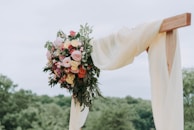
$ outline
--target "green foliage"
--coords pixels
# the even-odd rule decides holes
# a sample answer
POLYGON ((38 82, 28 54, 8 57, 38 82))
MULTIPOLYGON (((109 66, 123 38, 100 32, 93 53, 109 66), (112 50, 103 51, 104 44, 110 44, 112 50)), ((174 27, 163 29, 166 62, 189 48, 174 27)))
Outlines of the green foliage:
POLYGON ((103 110, 101 110, 100 116, 98 118, 94 118, 93 116, 93 121, 88 123, 90 123, 90 125, 85 128, 87 128, 86 130, 104 130, 135 130, 133 125, 131 121, 130 120, 130 116, 127 114, 129 109, 127 105, 125 105, 121 107, 117 106, 113 106, 110 110, 110 108, 107 108, 103 110))
POLYGON ((154 126, 152 114, 151 110, 150 101, 146 101, 141 99, 135 99, 129 96, 125 98, 120 98, 108 97, 104 99, 99 99, 95 102, 94 106, 91 110, 87 120, 86 125, 84 128, 84 130, 135 130, 147 130, 154 129, 154 126))
POLYGON ((184 100, 187 105, 190 105, 192 101, 192 97, 194 96, 194 69, 192 68, 188 69, 183 69, 183 83, 184 89, 183 87, 184 91, 184 100))
MULTIPOLYGON (((23 90, 15 91, 14 88, 13 82, 7 78, 3 77, 5 82, 0 86, 8 89, 1 89, 0 97, 5 99, 1 102, 0 117, 0 130, 68 130, 69 119, 70 113, 71 97, 65 97, 64 95, 60 95, 52 97, 45 95, 39 96, 34 94, 30 91, 23 90)), ((84 130, 130 130, 141 130, 142 127, 146 130, 153 128, 152 115, 151 111, 150 102, 140 99, 135 99, 129 96, 125 98, 114 98, 112 97, 102 98, 95 100, 94 105, 91 110, 85 125, 84 130)))
MULTIPOLYGON (((36 116, 38 120, 39 121, 35 120, 32 123, 32 128, 28 129, 31 130, 61 130, 63 128, 68 128, 67 116, 66 114, 67 112, 59 106, 53 103, 51 104, 45 104, 40 106, 39 109, 39 110, 37 114, 39 115, 36 116)), ((68 108, 67 110, 69 110, 68 108)))
POLYGON ((183 83, 184 89, 183 87, 184 93, 184 112, 185 126, 185 130, 190 130, 194 129, 194 123, 193 125, 194 119, 194 68, 186 68, 188 69, 183 69, 183 83))
POLYGON ((9 78, 5 76, 0 74, 0 117, 1 129, 3 129, 5 124, 4 120, 3 119, 4 116, 9 113, 12 112, 13 108, 13 105, 15 105, 14 103, 12 106, 12 100, 13 98, 11 92, 13 92, 15 87, 18 86, 14 84, 9 78))
POLYGON ((68 129, 70 101, 70 97, 66 98, 65 97, 60 95, 55 97, 50 97, 46 95, 40 96, 38 96, 34 94, 33 95, 31 91, 22 90, 16 91, 13 89, 16 87, 10 79, 5 76, 1 75, 0 76, 0 100, 1 98, 0 107, 0 130, 54 130, 63 130, 68 129))
MULTIPOLYGON (((47 95, 41 95, 41 96, 34 94, 30 91, 22 90, 16 91, 13 89, 17 86, 8 78, 6 76, 0 75, 0 130, 68 130, 69 119, 70 113, 71 97, 66 97, 62 95, 51 97, 47 95)), ((107 97, 95 100, 94 104, 91 108, 83 130, 155 130, 152 113, 151 106, 151 102, 147 100, 133 98, 133 97, 128 96, 124 98, 107 97)), ((194 104, 194 69, 184 69, 183 72, 184 98, 184 108, 185 130, 190 130, 194 129, 194 110, 193 112, 194 104)))
MULTIPOLYGON (((7 88, 5 89, 1 89, 0 98, 4 99, 1 105, 0 114, 1 114, 0 119, 0 130, 62 130, 68 130, 69 119, 70 113, 71 97, 65 97, 64 95, 60 95, 53 97, 46 95, 39 96, 34 94, 30 91, 23 90, 15 91, 14 88, 15 87, 12 81, 4 76, 2 78, 0 77, 1 84, 1 88, 7 88)), ((112 98, 114 97, 101 98, 95 101, 87 120, 85 125, 84 130, 130 130, 139 130, 142 128, 146 130, 153 128, 152 115, 151 111, 150 102, 140 99, 135 99, 129 96, 125 98, 112 98)))
POLYGON ((7 92, 14 89, 14 88, 18 86, 12 82, 12 80, 5 76, 1 74, 0 75, 0 91, 2 95, 2 92, 7 92))

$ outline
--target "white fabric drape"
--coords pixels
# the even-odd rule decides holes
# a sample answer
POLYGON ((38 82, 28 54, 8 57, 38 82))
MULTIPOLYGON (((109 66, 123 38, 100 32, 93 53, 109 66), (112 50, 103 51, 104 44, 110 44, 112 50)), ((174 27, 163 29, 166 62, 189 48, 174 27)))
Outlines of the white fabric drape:
POLYGON ((158 22, 153 22, 145 24, 140 25, 135 28, 131 29, 124 28, 119 31, 108 36, 103 38, 92 41, 93 49, 92 57, 95 65, 101 69, 108 70, 117 69, 129 64, 133 61, 136 56, 143 52, 149 47, 149 58, 150 70, 152 94, 152 105, 153 113, 155 124, 157 130, 183 130, 183 111, 182 88, 182 81, 181 72, 179 48, 178 43, 175 53, 174 60, 172 68, 170 75, 169 75, 167 66, 165 44, 166 40, 166 33, 158 34, 162 21, 156 21, 158 22))
POLYGON ((147 24, 142 24, 138 26, 135 28, 130 29, 126 28, 123 28, 116 33, 114 33, 106 37, 95 40, 94 39, 91 43, 93 46, 93 51, 92 56, 94 64, 101 69, 108 70, 118 69, 119 68, 129 64, 133 62, 135 56, 136 56, 145 51, 150 44, 151 40, 157 35, 162 21, 158 21, 160 22, 154 22, 147 24))
POLYGON ((87 107, 84 108, 84 110, 82 105, 81 107, 79 102, 75 102, 75 100, 72 96, 71 106, 70 115, 69 130, 80 130, 80 129, 84 124, 86 120, 89 110, 89 108, 87 107))
MULTIPOLYGON (((157 130, 183 130, 183 102, 182 75, 180 57, 180 53, 179 44, 177 39, 173 39, 177 41, 176 46, 172 67, 170 74, 169 75, 166 56, 166 48, 165 43, 166 39, 166 35, 164 32, 163 34, 159 34, 154 40, 149 49, 149 59, 150 69, 152 97, 152 105, 154 117, 154 119, 157 130)), ((173 42, 175 41, 170 41, 173 42)))

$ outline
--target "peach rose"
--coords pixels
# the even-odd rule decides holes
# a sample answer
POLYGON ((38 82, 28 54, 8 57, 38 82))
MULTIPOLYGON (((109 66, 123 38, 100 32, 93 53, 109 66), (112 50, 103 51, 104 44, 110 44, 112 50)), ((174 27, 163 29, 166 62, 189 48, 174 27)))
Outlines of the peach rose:
POLYGON ((71 72, 74 73, 78 73, 79 71, 78 67, 80 64, 81 63, 76 61, 72 61, 70 62, 71 66, 71 72))
POLYGON ((77 40, 73 40, 72 39, 71 44, 73 47, 77 47, 81 45, 81 43, 77 40))
POLYGON ((66 82, 69 84, 73 85, 74 84, 73 80, 74 82, 75 76, 76 75, 69 73, 66 78, 66 82))
POLYGON ((64 48, 67 49, 68 49, 69 45, 71 45, 70 41, 68 40, 66 40, 64 44, 64 48))

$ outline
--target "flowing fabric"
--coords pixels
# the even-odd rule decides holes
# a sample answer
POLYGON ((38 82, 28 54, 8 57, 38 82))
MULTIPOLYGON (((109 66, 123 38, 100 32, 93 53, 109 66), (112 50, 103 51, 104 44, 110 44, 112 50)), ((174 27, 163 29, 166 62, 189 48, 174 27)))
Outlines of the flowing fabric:
POLYGON ((123 28, 116 33, 114 33, 106 37, 95 40, 94 39, 91 43, 93 47, 93 51, 92 56, 94 64, 101 69, 107 70, 111 70, 120 68, 133 62, 135 56, 136 56, 145 51, 151 43, 151 40, 157 35, 162 21, 159 21, 155 22, 142 24, 138 26, 135 28, 130 29, 126 28, 123 28))
POLYGON ((182 84, 181 69, 180 60, 179 45, 177 41, 177 43, 172 68, 170 73, 168 72, 165 43, 166 43, 166 33, 158 33, 161 25, 162 21, 153 22, 144 24, 132 29, 124 28, 119 31, 108 36, 100 39, 94 40, 90 43, 93 45, 93 49, 92 58, 95 65, 101 69, 107 70, 111 70, 120 68, 129 64, 133 62, 134 58, 144 51, 149 47, 149 55, 150 73, 151 79, 152 101, 152 105, 153 113, 155 124, 157 130, 183 130, 183 105, 182 84))
MULTIPOLYGON (((151 79, 152 101, 152 105, 154 117, 155 125, 157 129, 158 130, 182 130, 184 129, 183 122, 183 94, 182 75, 180 58, 180 54, 179 43, 177 39, 177 37, 175 37, 176 42, 176 46, 172 67, 171 72, 169 73, 167 64, 166 53, 166 48, 165 43, 166 39, 166 35, 164 32, 163 34, 159 34, 155 39, 149 49, 149 55, 150 73, 151 79)), ((170 41, 173 42, 175 41, 170 41)))
POLYGON ((69 130, 80 130, 81 128, 84 124, 86 120, 89 110, 89 108, 87 107, 84 108, 84 110, 82 105, 81 107, 79 102, 75 102, 75 99, 72 97, 71 105, 70 116, 69 130))

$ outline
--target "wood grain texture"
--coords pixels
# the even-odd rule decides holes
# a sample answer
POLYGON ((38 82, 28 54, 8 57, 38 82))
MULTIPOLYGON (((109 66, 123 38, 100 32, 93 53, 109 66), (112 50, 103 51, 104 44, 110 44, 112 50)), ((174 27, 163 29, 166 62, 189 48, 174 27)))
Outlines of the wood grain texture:
POLYGON ((166 34, 166 51, 167 65, 169 74, 171 73, 172 67, 174 60, 175 53, 177 40, 176 37, 176 31, 175 29, 171 31, 168 31, 166 34))
POLYGON ((170 31, 174 29, 176 29, 182 27, 189 26, 191 23, 191 13, 185 13, 183 14, 182 14, 168 18, 164 19, 159 32, 165 32, 170 31))

